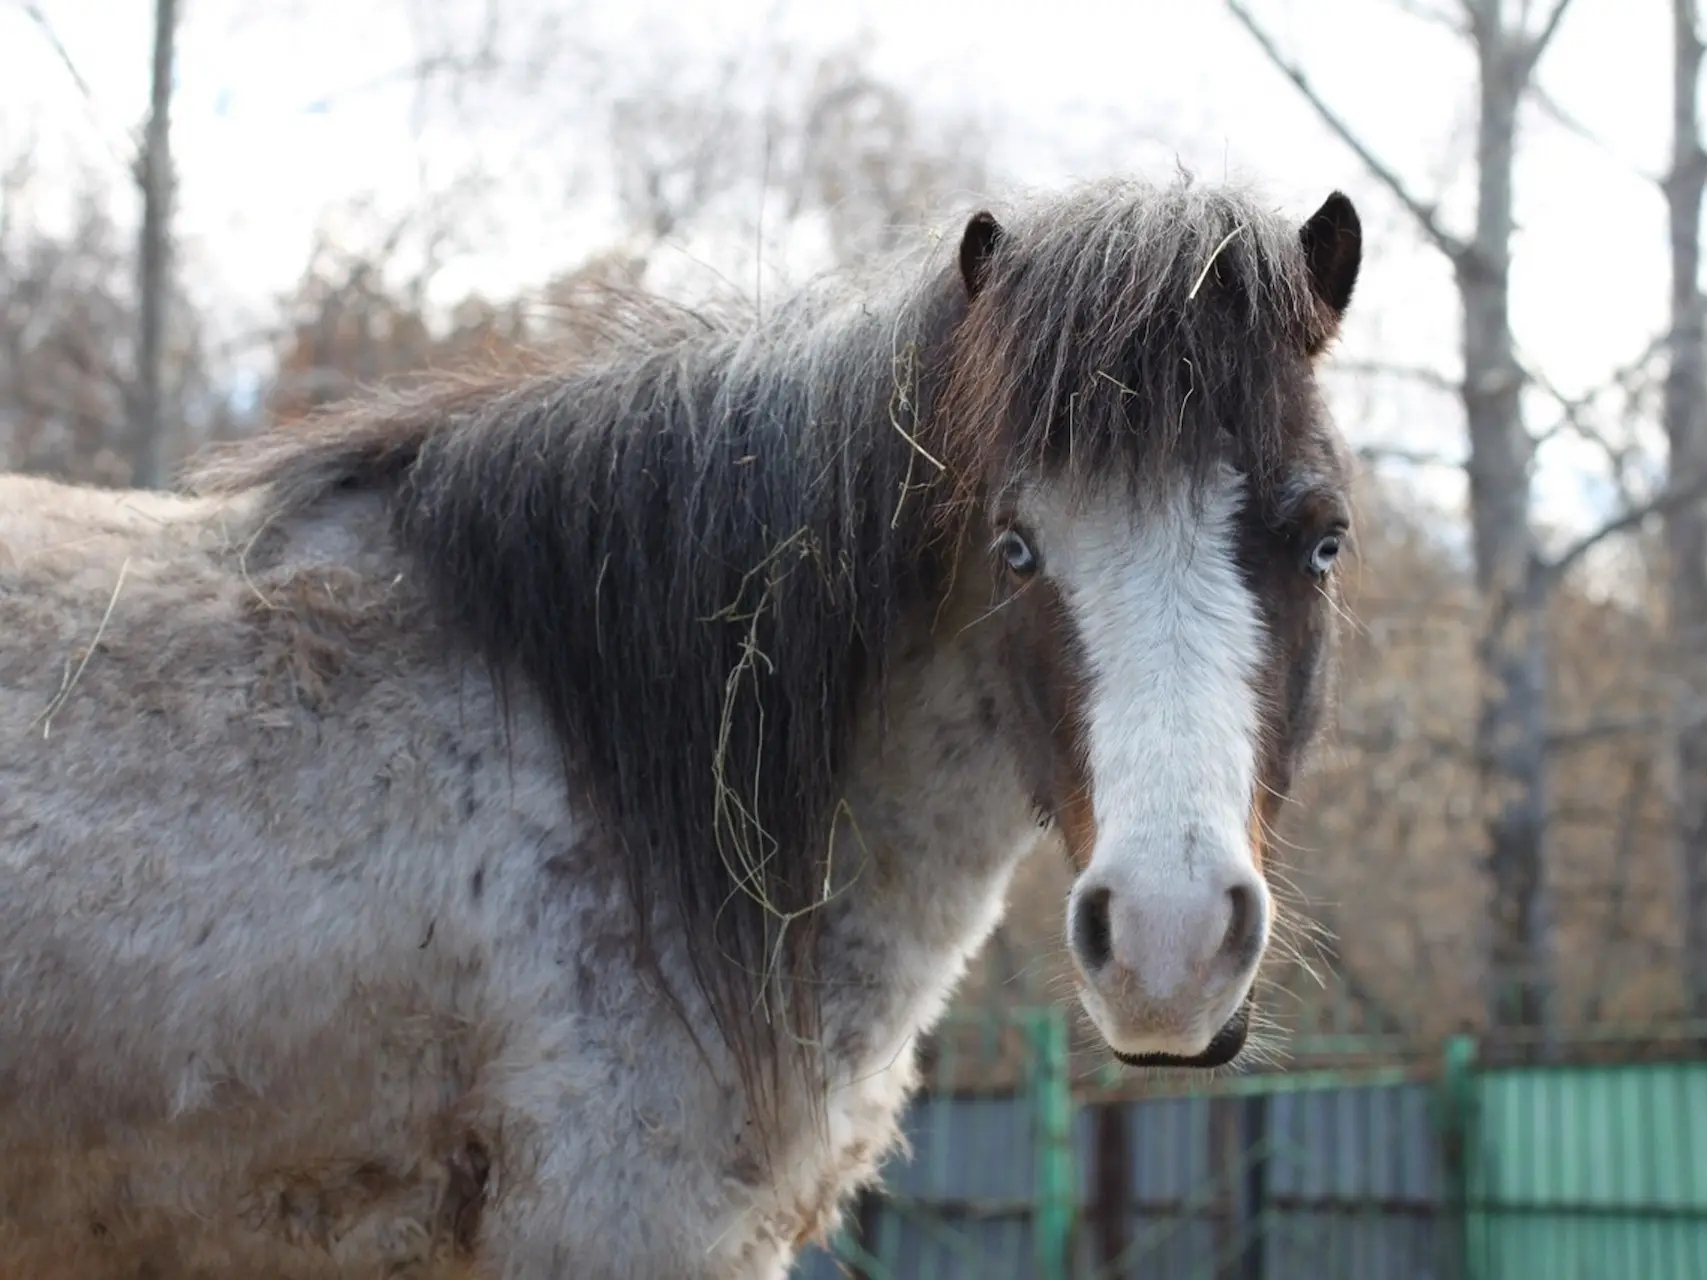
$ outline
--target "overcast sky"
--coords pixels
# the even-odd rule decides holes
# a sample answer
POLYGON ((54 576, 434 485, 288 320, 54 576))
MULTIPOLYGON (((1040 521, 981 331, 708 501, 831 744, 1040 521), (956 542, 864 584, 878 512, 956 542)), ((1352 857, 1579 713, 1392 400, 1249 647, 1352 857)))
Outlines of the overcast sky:
MULTIPOLYGON (((867 33, 877 62, 930 109, 974 114, 995 130, 1001 183, 1043 186, 1133 168, 1157 174, 1176 158, 1208 178, 1229 173, 1261 182, 1302 218, 1335 186, 1349 191, 1364 214, 1369 254, 1345 357, 1454 369, 1456 320, 1449 274, 1391 200, 1214 0, 800 0, 570 1, 564 27, 603 47, 614 79, 626 58, 657 58, 661 30, 682 58, 791 36, 809 47, 867 33)), ((410 85, 386 75, 412 63, 428 0, 184 0, 175 149, 182 182, 179 222, 195 294, 235 325, 295 282, 327 210, 359 197, 399 210, 436 191, 473 145, 501 188, 449 277, 457 287, 502 293, 534 283, 597 244, 597 202, 576 203, 552 177, 582 142, 523 126, 521 116, 486 121, 474 142, 420 126, 410 85)), ((1514 317, 1524 355, 1567 391, 1586 390, 1640 350, 1663 325, 1667 267, 1663 202, 1652 180, 1666 165, 1670 113, 1668 5, 1630 0, 1576 0, 1540 74, 1548 95, 1589 137, 1536 115, 1521 159, 1514 317)), ((1385 0, 1253 0, 1252 6, 1357 131, 1456 227, 1465 227, 1470 206, 1471 60, 1453 35, 1385 0)), ((151 0, 40 0, 39 6, 90 90, 86 99, 19 0, 0 0, 0 152, 33 146, 48 193, 79 163, 120 184, 127 139, 146 109, 151 0)), ((1398 392, 1372 398, 1375 420, 1344 423, 1353 432, 1400 433, 1413 448, 1460 448, 1453 404, 1398 392)), ((1559 451, 1544 489, 1544 515, 1582 516, 1573 453, 1559 451)))

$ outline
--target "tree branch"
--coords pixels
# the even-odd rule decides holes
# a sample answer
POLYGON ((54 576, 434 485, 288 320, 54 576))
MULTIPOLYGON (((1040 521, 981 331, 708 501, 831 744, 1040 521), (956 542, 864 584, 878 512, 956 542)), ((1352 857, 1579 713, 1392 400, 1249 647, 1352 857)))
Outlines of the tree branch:
POLYGON ((1461 13, 1457 16, 1419 0, 1393 0, 1395 6, 1408 15, 1423 21, 1433 23, 1461 36, 1468 34, 1468 18, 1461 13))
POLYGON ((1564 751, 1594 745, 1607 739, 1675 731, 1697 727, 1707 723, 1707 699, 1692 699, 1684 695, 1681 701, 1674 701, 1664 712, 1634 716, 1614 716, 1548 732, 1546 744, 1549 751, 1564 751))
POLYGON ((1569 396, 1550 381, 1543 372, 1524 361, 1526 375, 1532 385, 1550 395, 1560 407, 1560 417, 1547 429, 1533 434, 1534 447, 1538 449, 1557 436, 1567 431, 1600 448, 1605 455, 1614 479, 1628 499, 1629 477, 1632 460, 1640 456, 1640 444, 1633 438, 1622 444, 1616 442, 1589 420, 1588 413, 1600 397, 1610 392, 1621 392, 1631 404, 1642 392, 1642 380, 1655 358, 1665 351, 1673 339, 1669 330, 1650 341, 1639 355, 1614 370, 1607 381, 1579 396, 1569 396))
POLYGON ((1630 162, 1629 157, 1564 108, 1551 94, 1538 84, 1532 84, 1529 89, 1530 98, 1540 112, 1571 135, 1590 146, 1638 180, 1658 187, 1663 185, 1664 177, 1647 171, 1630 162))
MULTIPOLYGON (((26 16, 38 29, 71 79, 81 99, 85 112, 100 134, 102 143, 121 167, 130 168, 135 158, 115 146, 109 136, 108 122, 104 117, 91 86, 81 72, 40 5, 26 0, 21 7, 26 16)), ((133 131, 127 139, 133 149, 140 140, 133 131)))
POLYGON ((1301 69, 1286 59, 1270 35, 1257 23, 1241 0, 1227 0, 1228 9, 1257 43, 1271 63, 1291 81, 1327 127, 1355 153, 1372 175, 1392 193, 1415 219, 1435 246, 1456 263, 1467 253, 1467 245, 1440 226, 1434 206, 1424 204, 1411 193, 1401 178, 1366 146, 1344 121, 1316 92, 1301 69))
POLYGON ((1637 717, 1621 717, 1552 731, 1547 735, 1546 746, 1550 752, 1560 752, 1594 745, 1608 739, 1656 733, 1668 727, 1672 721, 1654 714, 1637 717))
POLYGON ((1461 737, 1421 733, 1403 734, 1390 725, 1381 725, 1365 730, 1342 728, 1335 733, 1336 744, 1375 754, 1390 755, 1402 749, 1416 752, 1415 767, 1426 768, 1442 762, 1463 762, 1472 759, 1471 746, 1461 737))
POLYGON ((398 84, 420 84, 440 78, 456 78, 494 70, 494 59, 489 52, 482 51, 471 55, 434 54, 333 90, 302 103, 298 109, 305 114, 323 114, 329 112, 346 99, 383 90, 398 84))
POLYGON ((25 3, 22 7, 25 14, 37 27, 54 52, 86 103, 94 104, 94 93, 38 3, 25 3))
POLYGON ((1544 587, 1552 587, 1584 556, 1606 539, 1635 528, 1652 516, 1707 498, 1707 481, 1668 490, 1648 501, 1638 504, 1575 541, 1556 557, 1540 566, 1544 587))
POLYGON ((1374 360, 1341 359, 1336 359, 1330 369, 1332 373, 1393 378, 1417 383, 1428 388, 1456 397, 1462 394, 1462 387, 1459 380, 1430 367, 1374 360))
POLYGON ((1466 464, 1465 458, 1431 451, 1410 449, 1399 446, 1370 444, 1357 447, 1356 453, 1361 460, 1369 463, 1396 462, 1416 466, 1461 470, 1466 464))
POLYGON ((1555 0, 1552 10, 1538 32, 1529 42, 1524 57, 1525 74, 1532 72, 1555 35, 1572 0, 1555 0))

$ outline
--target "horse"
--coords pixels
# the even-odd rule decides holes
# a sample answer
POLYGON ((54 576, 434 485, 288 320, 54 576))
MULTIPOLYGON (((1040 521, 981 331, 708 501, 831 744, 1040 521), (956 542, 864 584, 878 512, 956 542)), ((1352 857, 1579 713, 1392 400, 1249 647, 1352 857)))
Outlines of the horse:
POLYGON ((1076 870, 1063 921, 1083 1009, 1117 1059, 1207 1069, 1239 1057, 1274 920, 1264 843, 1333 698, 1341 552, 1349 544, 1348 455, 1317 382, 1359 275, 1361 225, 1341 192, 1299 222, 1244 185, 1106 179, 1030 198, 866 269, 823 276, 769 309, 674 304, 634 288, 591 298, 573 349, 365 397, 205 454, 173 492, 100 491, 10 475, 0 487, 0 1271, 44 1280, 188 1277, 780 1278, 895 1148, 920 1044, 1000 916, 1015 867, 1038 848, 1063 852, 1076 870))

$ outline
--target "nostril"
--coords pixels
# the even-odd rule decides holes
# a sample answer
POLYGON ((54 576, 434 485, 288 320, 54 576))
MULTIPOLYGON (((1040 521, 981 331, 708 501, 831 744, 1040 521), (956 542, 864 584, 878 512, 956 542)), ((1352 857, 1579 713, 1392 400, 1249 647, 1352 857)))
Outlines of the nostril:
POLYGON ((1263 922, 1257 893, 1250 887, 1241 885, 1228 889, 1229 909, 1229 922, 1223 945, 1224 952, 1232 956, 1241 968, 1254 964, 1258 958, 1263 939, 1263 922))
POLYGON ((1073 944, 1080 960, 1087 970, 1097 970, 1106 965, 1111 957, 1111 943, 1109 913, 1110 891, 1104 887, 1085 892, 1078 900, 1073 921, 1073 944))

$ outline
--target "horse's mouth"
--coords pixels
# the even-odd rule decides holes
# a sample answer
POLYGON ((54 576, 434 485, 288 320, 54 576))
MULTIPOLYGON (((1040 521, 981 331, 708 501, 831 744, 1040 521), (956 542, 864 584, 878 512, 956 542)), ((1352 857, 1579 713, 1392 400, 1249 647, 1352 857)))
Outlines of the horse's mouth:
POLYGON ((1251 1002, 1249 996, 1216 1034, 1202 1053, 1190 1057, 1160 1053, 1130 1055, 1112 1050, 1118 1060, 1129 1066, 1206 1069, 1224 1066, 1234 1061, 1242 1051, 1246 1043, 1249 1029, 1251 1002))

